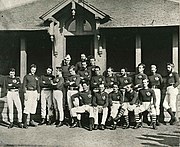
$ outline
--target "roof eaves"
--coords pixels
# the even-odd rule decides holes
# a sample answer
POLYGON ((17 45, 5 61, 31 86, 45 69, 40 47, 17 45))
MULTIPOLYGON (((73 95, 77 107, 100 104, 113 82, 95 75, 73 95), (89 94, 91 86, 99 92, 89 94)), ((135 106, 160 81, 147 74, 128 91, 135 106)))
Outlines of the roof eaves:
POLYGON ((57 13, 57 12, 63 8, 71 2, 73 0, 63 0, 63 1, 59 3, 51 9, 44 14, 39 17, 41 19, 45 21, 49 18, 51 18, 53 14, 57 13))

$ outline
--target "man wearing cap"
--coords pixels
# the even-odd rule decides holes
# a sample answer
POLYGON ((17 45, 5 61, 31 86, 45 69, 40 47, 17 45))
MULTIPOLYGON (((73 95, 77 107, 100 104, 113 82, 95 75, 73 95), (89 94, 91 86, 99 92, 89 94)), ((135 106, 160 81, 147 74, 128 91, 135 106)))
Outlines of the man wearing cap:
POLYGON ((120 111, 117 116, 114 120, 117 122, 122 117, 120 116, 124 116, 126 124, 126 125, 123 126, 123 129, 125 129, 129 128, 129 117, 128 115, 129 111, 134 111, 135 107, 136 109, 137 103, 136 105, 138 97, 138 96, 137 92, 133 90, 133 84, 131 83, 126 83, 124 86, 125 91, 124 98, 123 103, 122 101, 122 106, 120 110, 120 111))
POLYGON ((23 127, 22 122, 22 106, 21 101, 19 95, 19 91, 21 84, 21 82, 19 78, 15 76, 15 69, 13 68, 11 68, 9 72, 9 76, 4 80, 3 89, 7 95, 7 102, 9 113, 8 112, 9 116, 10 124, 8 128, 12 128, 14 126, 13 121, 14 121, 13 119, 14 107, 13 108, 14 104, 16 108, 18 113, 18 127, 21 128, 23 127))
POLYGON ((109 121, 113 120, 113 125, 112 130, 115 130, 116 128, 116 123, 117 125, 116 121, 114 121, 115 118, 117 115, 123 101, 123 97, 121 92, 119 90, 118 83, 114 83, 113 86, 113 90, 110 94, 109 92, 109 106, 111 107, 110 116, 108 119, 108 121, 109 121))
POLYGON ((71 100, 72 98, 72 101, 75 107, 74 106, 71 110, 72 116, 74 120, 74 124, 71 127, 73 128, 77 126, 81 127, 81 121, 80 123, 81 117, 80 113, 81 114, 85 112, 88 112, 89 114, 89 130, 92 131, 93 127, 94 113, 92 105, 92 94, 89 88, 89 86, 88 82, 84 82, 86 81, 82 82, 83 91, 79 92, 76 94, 72 95, 71 100), (79 104, 76 104, 76 99, 78 98, 79 100, 79 104))
POLYGON ((164 99, 163 106, 167 111, 170 114, 171 118, 169 123, 171 124, 169 125, 174 125, 176 121, 176 116, 175 118, 176 110, 176 100, 178 93, 178 88, 177 88, 179 84, 179 77, 178 73, 174 71, 174 64, 170 63, 167 63, 167 73, 168 73, 166 77, 166 94, 164 99))
POLYGON ((94 92, 98 92, 99 91, 98 87, 99 89, 99 84, 105 84, 105 78, 102 74, 101 76, 101 71, 99 66, 96 66, 94 70, 95 70, 95 74, 91 79, 91 88, 94 92))
POLYGON ((53 80, 53 99, 54 107, 56 115, 56 127, 61 127, 63 124, 64 117, 63 102, 63 93, 64 79, 62 76, 62 68, 58 67, 56 69, 56 76, 53 80))
POLYGON ((106 89, 105 90, 108 94, 112 92, 113 90, 113 84, 117 82, 117 79, 113 72, 113 68, 111 67, 110 66, 107 70, 107 72, 105 78, 105 85, 106 89))
MULTIPOLYGON (((66 86, 68 90, 67 91, 67 101, 69 110, 71 110, 73 106, 72 104, 71 97, 72 95, 78 93, 79 89, 80 80, 80 76, 76 74, 75 69, 75 65, 74 67, 73 65, 69 67, 69 71, 71 75, 70 75, 65 83, 65 87, 66 86)), ((71 116, 71 113, 70 114, 71 116)))
POLYGON ((80 61, 76 63, 75 68, 75 70, 76 72, 80 70, 82 66, 82 62, 87 61, 86 55, 83 53, 80 55, 80 61))
POLYGON ((140 63, 137 68, 138 72, 135 76, 134 79, 134 88, 137 90, 141 89, 143 86, 142 81, 144 80, 142 79, 147 79, 147 76, 144 72, 145 68, 145 64, 141 63, 140 63))
POLYGON ((106 129, 105 128, 105 124, 108 114, 108 99, 109 101, 108 95, 105 91, 105 87, 103 83, 102 83, 98 85, 99 91, 94 93, 93 98, 92 105, 93 103, 94 109, 94 120, 95 118, 94 125, 94 130, 97 130, 98 128, 98 114, 101 113, 102 113, 102 118, 100 128, 102 130, 106 129))
POLYGON ((156 109, 156 125, 159 126, 159 122, 160 108, 161 94, 161 90, 160 90, 163 80, 161 75, 157 73, 156 74, 157 69, 156 65, 151 65, 151 75, 147 78, 149 78, 150 87, 153 89, 156 96, 156 105, 155 103, 156 109))
POLYGON ((24 99, 24 104, 23 119, 23 123, 24 123, 23 127, 26 128, 27 128, 27 117, 29 113, 30 115, 30 125, 36 127, 37 125, 37 124, 34 120, 35 112, 36 114, 37 103, 40 97, 40 89, 39 80, 37 76, 35 75, 37 68, 35 64, 32 64, 30 67, 30 73, 24 76, 23 81, 23 85, 24 99))
POLYGON ((150 114, 152 118, 152 122, 151 124, 153 129, 157 129, 156 124, 156 108, 155 110, 156 104, 155 106, 156 102, 156 97, 154 91, 148 87, 149 83, 149 80, 148 79, 144 79, 142 80, 143 86, 141 90, 140 88, 138 95, 139 99, 139 103, 140 105, 134 109, 136 125, 134 128, 135 129, 139 128, 141 126, 141 122, 142 124, 140 117, 139 119, 139 114, 145 111, 148 111, 150 114))
POLYGON ((48 124, 51 124, 52 123, 53 109, 52 91, 52 81, 54 78, 54 76, 52 74, 53 69, 52 68, 50 65, 46 70, 46 74, 42 75, 40 78, 41 95, 41 115, 42 121, 41 119, 40 125, 42 125, 46 123, 45 117, 46 118, 47 116, 47 120, 48 124), (46 106, 47 108, 47 115, 46 113, 46 106))

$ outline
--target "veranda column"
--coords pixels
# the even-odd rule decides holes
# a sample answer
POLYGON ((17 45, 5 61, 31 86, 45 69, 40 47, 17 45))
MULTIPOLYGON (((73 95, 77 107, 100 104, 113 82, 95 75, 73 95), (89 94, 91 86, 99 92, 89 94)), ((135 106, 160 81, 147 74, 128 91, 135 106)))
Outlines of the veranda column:
POLYGON ((136 35, 136 68, 138 64, 142 62, 141 57, 142 53, 141 52, 141 39, 140 35, 136 35))
POLYGON ((26 44, 26 39, 23 37, 21 37, 20 40, 20 77, 22 82, 23 78, 27 73, 27 59, 26 44))
POLYGON ((173 35, 173 40, 172 53, 172 61, 175 65, 175 71, 179 72, 178 71, 178 63, 179 65, 178 58, 179 54, 178 53, 178 32, 174 32, 173 35))

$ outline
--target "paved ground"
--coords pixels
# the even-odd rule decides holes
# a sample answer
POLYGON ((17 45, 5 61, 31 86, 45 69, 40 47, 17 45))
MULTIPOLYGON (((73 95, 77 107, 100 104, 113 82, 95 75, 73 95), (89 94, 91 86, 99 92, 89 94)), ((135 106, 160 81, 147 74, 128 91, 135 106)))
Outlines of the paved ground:
POLYGON ((114 131, 107 129, 103 131, 99 130, 90 132, 83 128, 68 128, 66 125, 60 128, 56 128, 53 126, 39 126, 36 128, 29 127, 28 129, 21 129, 17 128, 7 129, 7 127, 0 125, 0 146, 53 146, 72 147, 70 146, 77 147, 95 147, 93 146, 100 147, 130 147, 153 146, 158 146, 162 147, 167 146, 180 146, 180 123, 175 126, 166 125, 166 126, 162 125, 156 130, 150 129, 146 125, 142 128, 135 130, 131 128, 127 130, 121 129, 123 128, 118 128, 114 131))

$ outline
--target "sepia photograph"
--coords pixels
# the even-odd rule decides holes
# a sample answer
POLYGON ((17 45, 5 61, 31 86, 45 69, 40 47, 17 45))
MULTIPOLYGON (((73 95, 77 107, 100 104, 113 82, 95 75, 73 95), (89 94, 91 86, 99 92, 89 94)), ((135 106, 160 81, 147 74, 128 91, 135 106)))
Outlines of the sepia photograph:
POLYGON ((16 147, 156 147, 180 147, 180 0, 0 0, 0 147, 5 147, 9 146, 16 147))

